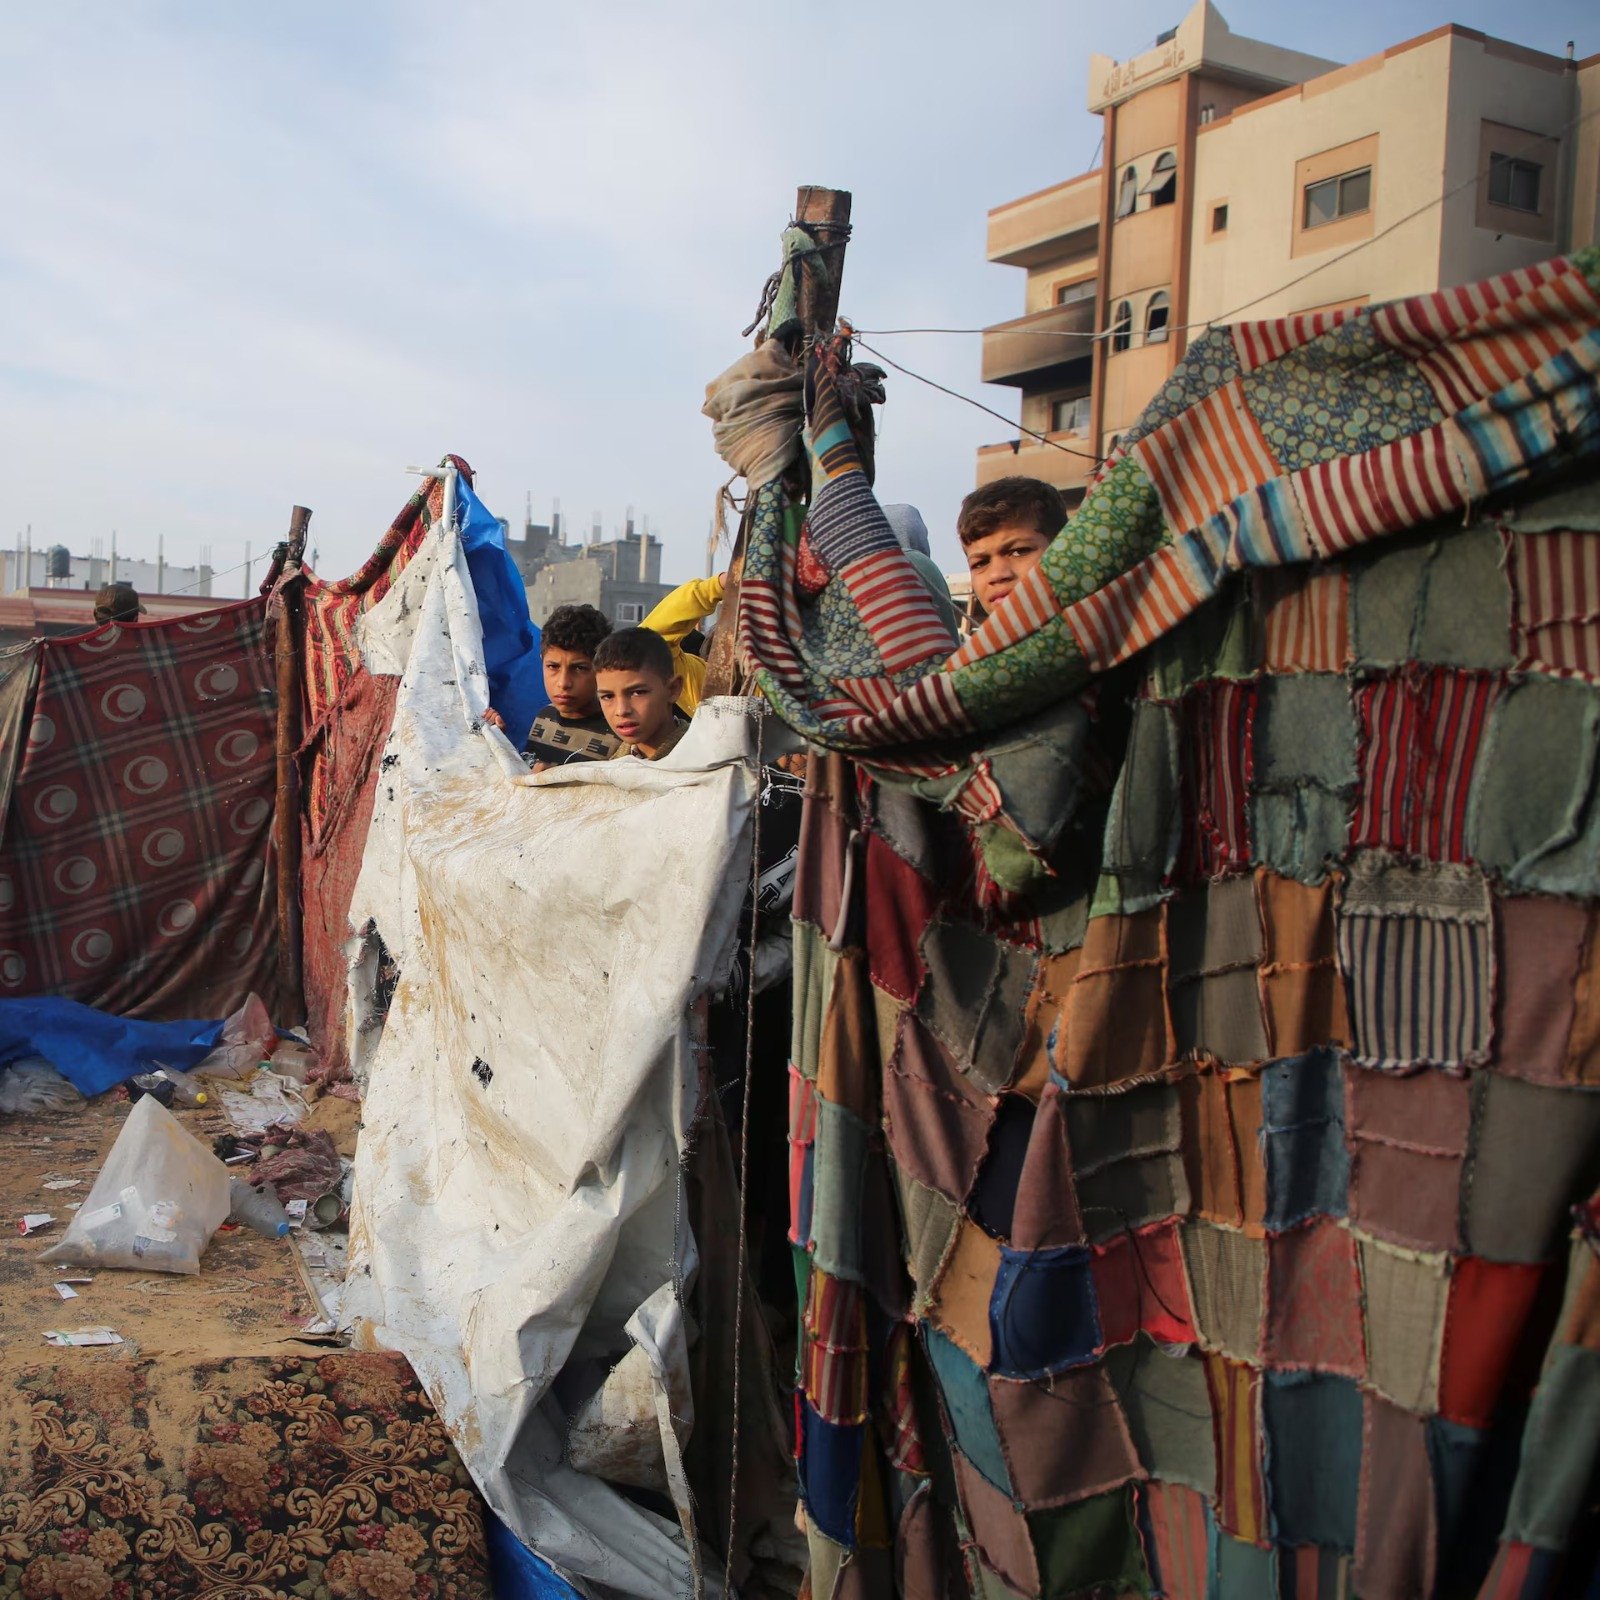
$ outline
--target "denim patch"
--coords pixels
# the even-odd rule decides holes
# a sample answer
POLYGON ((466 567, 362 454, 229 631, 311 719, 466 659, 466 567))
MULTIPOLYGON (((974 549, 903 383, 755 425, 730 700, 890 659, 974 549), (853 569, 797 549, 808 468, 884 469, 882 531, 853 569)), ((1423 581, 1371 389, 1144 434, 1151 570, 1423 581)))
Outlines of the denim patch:
POLYGON ((1317 1051, 1303 1057, 1271 1064, 1262 1073, 1263 1136, 1267 1178, 1266 1227, 1275 1230, 1292 1228, 1315 1214, 1341 1218, 1347 1213, 1350 1171, 1349 1151, 1345 1141, 1344 1078, 1339 1056, 1329 1051, 1317 1051))
POLYGON ((1283 1544, 1318 1544, 1353 1553, 1355 1549, 1363 1430, 1362 1396, 1354 1381, 1338 1376, 1289 1374, 1267 1371, 1263 1399, 1263 1424, 1267 1439, 1267 1467, 1275 1538, 1283 1544))
POLYGON ((840 1545, 855 1546, 855 1521, 866 1424, 841 1425, 829 1423, 802 1397, 799 1404, 801 1437, 798 1464, 801 1489, 809 1518, 823 1533, 840 1545))
POLYGON ((1038 1377, 1093 1359, 1102 1341, 1088 1249, 1079 1245, 1031 1252, 1002 1247, 1001 1262, 990 1305, 994 1372, 1009 1377, 1038 1377))
POLYGON ((1589 897, 1600 894, 1600 803, 1595 792, 1600 781, 1600 690, 1581 683, 1529 678, 1508 684, 1492 713, 1468 808, 1468 845, 1474 859, 1519 889, 1589 897))

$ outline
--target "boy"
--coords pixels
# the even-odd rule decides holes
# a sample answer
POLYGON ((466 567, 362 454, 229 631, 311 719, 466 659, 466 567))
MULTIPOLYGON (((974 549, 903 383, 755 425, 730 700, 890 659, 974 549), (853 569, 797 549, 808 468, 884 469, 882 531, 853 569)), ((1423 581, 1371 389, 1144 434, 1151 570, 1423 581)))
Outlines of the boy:
POLYGON ((609 759, 617 753, 621 743, 611 732, 597 699, 594 655, 612 627, 597 607, 569 603, 555 608, 541 632, 544 685, 550 701, 536 716, 524 751, 536 772, 566 763, 609 759))
POLYGON ((652 761, 663 757, 681 738, 688 724, 675 713, 675 703, 683 690, 682 678, 675 672, 672 649, 660 635, 646 627, 632 627, 610 633, 597 647, 593 660, 598 701, 612 732, 622 744, 615 756, 633 755, 652 761))
POLYGON ((724 572, 712 577, 692 580, 678 587, 660 601, 641 624, 664 638, 672 652, 672 666, 683 683, 676 704, 691 718, 700 700, 707 668, 704 659, 685 647, 690 635, 698 631, 700 623, 722 603, 728 573, 724 572))
POLYGON ((974 596, 985 613, 991 613, 1033 567, 1068 519, 1059 491, 1044 481, 1012 475, 983 486, 964 497, 958 516, 957 532, 969 565, 974 596))

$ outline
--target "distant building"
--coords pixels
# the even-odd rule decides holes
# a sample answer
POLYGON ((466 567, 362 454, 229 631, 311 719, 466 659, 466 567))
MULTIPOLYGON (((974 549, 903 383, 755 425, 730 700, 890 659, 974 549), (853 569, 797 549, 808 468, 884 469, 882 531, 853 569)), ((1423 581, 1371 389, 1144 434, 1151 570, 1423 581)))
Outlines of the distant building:
POLYGON ((1103 116, 1105 166, 989 212, 987 258, 1026 269, 1025 315, 985 330, 982 379, 1021 390, 1021 424, 1050 438, 986 446, 978 452, 978 483, 1016 472, 1047 479, 1075 505, 1096 462, 1138 416, 1181 358, 1193 327, 1386 300, 1472 281, 1596 241, 1600 196, 1600 120, 1600 55, 1579 61, 1548 55, 1451 24, 1347 67, 1236 35, 1209 0, 1202 0, 1151 49, 1121 64, 1101 55, 1091 59, 1089 109, 1103 116))
POLYGON ((662 543, 643 526, 636 530, 631 516, 621 537, 600 541, 598 527, 592 530, 590 543, 567 544, 558 512, 549 525, 525 521, 522 540, 508 538, 508 547, 528 588, 530 615, 541 627, 555 608, 563 604, 587 604, 599 608, 615 626, 637 625, 673 587, 660 581, 662 543))
MULTIPOLYGON (((0 591, 10 593, 32 588, 97 592, 104 583, 118 580, 130 582, 141 594, 178 593, 212 596, 214 573, 211 564, 188 567, 117 555, 109 557, 102 554, 74 555, 64 546, 19 546, 0 550, 0 591)), ((269 563, 265 556, 257 562, 263 575, 269 563)))

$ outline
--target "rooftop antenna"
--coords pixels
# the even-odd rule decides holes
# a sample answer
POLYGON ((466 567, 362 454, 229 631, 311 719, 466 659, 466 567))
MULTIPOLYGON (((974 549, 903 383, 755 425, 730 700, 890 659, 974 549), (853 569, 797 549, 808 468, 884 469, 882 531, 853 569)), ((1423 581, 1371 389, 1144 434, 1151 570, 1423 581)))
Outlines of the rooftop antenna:
POLYGON ((110 581, 114 583, 117 579, 118 556, 117 551, 117 532, 114 527, 111 533, 110 581))
POLYGON ((647 583, 648 567, 647 560, 650 536, 649 531, 649 519, 647 514, 642 520, 640 536, 640 550, 638 579, 641 584, 647 583))
POLYGON ((157 588, 158 595, 164 593, 165 564, 164 551, 164 533, 158 535, 157 588))
POLYGON ((556 543, 565 548, 565 534, 562 522, 559 496, 552 499, 551 526, 551 531, 556 543))

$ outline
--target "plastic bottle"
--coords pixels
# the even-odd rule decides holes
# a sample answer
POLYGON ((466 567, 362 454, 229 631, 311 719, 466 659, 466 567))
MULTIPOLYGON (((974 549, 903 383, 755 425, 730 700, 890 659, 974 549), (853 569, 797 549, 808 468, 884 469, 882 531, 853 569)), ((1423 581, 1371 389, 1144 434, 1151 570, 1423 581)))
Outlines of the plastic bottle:
POLYGON ((290 1232, 289 1218, 273 1189, 267 1185, 253 1186, 237 1177, 230 1178, 230 1220, 244 1225, 269 1238, 282 1238, 290 1232))
POLYGON ((152 1076, 171 1083, 175 1086, 171 1104, 188 1108, 203 1106, 209 1103, 209 1094, 185 1073, 160 1066, 152 1076))
POLYGON ((130 1101, 136 1102, 145 1095, 149 1095, 165 1108, 170 1108, 176 1095, 176 1085, 165 1079, 156 1072, 134 1075, 128 1082, 130 1101))

